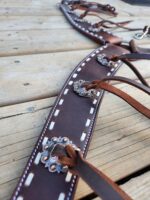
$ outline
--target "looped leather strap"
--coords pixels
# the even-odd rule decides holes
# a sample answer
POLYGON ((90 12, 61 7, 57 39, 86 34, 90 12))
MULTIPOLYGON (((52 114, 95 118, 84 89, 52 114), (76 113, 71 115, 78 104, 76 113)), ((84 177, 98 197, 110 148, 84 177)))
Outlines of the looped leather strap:
POLYGON ((75 151, 73 147, 69 145, 63 149, 63 152, 62 149, 61 149, 57 148, 56 153, 55 151, 54 155, 58 156, 60 163, 66 166, 66 164, 71 172, 71 173, 76 174, 82 178, 103 200, 132 200, 121 188, 120 189, 116 183, 115 183, 109 178, 101 171, 97 169, 91 164, 84 159, 82 155, 79 151, 75 151))

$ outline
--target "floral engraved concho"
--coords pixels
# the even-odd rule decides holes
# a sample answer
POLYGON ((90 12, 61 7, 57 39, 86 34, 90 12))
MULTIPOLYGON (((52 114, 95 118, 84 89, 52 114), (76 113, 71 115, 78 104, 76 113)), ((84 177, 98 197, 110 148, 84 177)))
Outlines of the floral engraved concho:
POLYGON ((53 152, 56 150, 54 149, 59 147, 64 148, 68 145, 71 145, 74 149, 79 151, 80 149, 74 144, 68 139, 70 138, 64 137, 54 137, 50 139, 43 145, 43 150, 41 154, 41 162, 46 166, 44 167, 48 168, 49 172, 55 172, 59 173, 62 172, 66 172, 68 171, 68 167, 67 166, 63 166, 59 161, 58 157, 53 155, 53 152))
POLYGON ((97 60, 101 65, 109 67, 118 67, 118 63, 116 62, 114 62, 107 58, 105 54, 98 54, 97 56, 97 60))
POLYGON ((87 84, 88 84, 90 83, 84 80, 79 80, 75 82, 74 83, 73 87, 75 92, 80 96, 85 97, 95 98, 96 97, 96 93, 97 93, 95 89, 93 89, 87 90, 85 86, 87 84))

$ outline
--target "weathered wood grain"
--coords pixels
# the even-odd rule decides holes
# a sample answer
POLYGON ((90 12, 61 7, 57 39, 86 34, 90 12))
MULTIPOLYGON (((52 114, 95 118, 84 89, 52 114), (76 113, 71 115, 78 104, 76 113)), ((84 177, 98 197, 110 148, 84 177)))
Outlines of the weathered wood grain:
MULTIPOLYGON (((34 30, 43 30, 62 29, 72 29, 72 27, 65 18, 66 17, 60 16, 47 16, 43 15, 45 16, 21 16, 0 16, 0 30, 3 31, 15 31, 34 30)), ((143 27, 147 24, 149 23, 149 16, 127 16, 111 17, 105 16, 106 20, 107 18, 115 22, 125 21, 127 20, 131 20, 133 21, 126 26, 127 27, 141 28, 143 27)), ((90 17, 86 17, 86 19, 92 22, 96 22, 99 21, 99 18, 91 16, 90 17)), ((118 28, 114 31, 115 33, 120 32, 118 28)), ((124 31, 125 33, 125 30, 121 30, 124 31)))
MULTIPOLYGON (((22 15, 30 16, 28 15, 34 16, 47 15, 45 16, 54 15, 61 15, 61 14, 57 8, 56 4, 60 2, 61 1, 56 0, 52 0, 50 1, 46 0, 40 1, 42 0, 32 0, 34 1, 26 0, 20 0, 19 2, 16 0, 8 1, 10 0, 1 0, 0 5, 0 15, 7 15, 24 16, 22 15)), ((107 0, 107 3, 109 3, 114 6, 115 6, 119 13, 121 13, 125 15, 130 15, 132 16, 141 14, 142 15, 148 15, 149 17, 149 8, 147 7, 142 7, 142 8, 138 6, 133 6, 119 0, 113 0, 115 1, 109 0, 107 0)), ((104 0, 98 0, 95 2, 98 2, 106 4, 106 1, 104 0)), ((90 1, 92 0, 88 0, 90 1)))
MULTIPOLYGON (((21 174, 36 141, 38 137, 56 97, 65 80, 74 67, 94 48, 99 46, 76 31, 70 26, 60 11, 57 6, 58 0, 10 0, 0 0, 0 7, 0 89, 0 107, 0 126, 0 199, 8 200, 21 174)), ((149 155, 150 147, 150 136, 149 138, 150 127, 149 120, 139 114, 133 109, 121 100, 111 94, 107 94, 101 108, 95 129, 94 136, 88 154, 87 159, 113 179, 116 181, 150 164, 150 159, 149 155)), ((119 13, 118 17, 111 20, 120 21, 133 19, 135 21, 127 26, 134 27, 142 27, 148 24, 150 15, 149 8, 129 5, 119 0, 107 0, 107 2, 116 7, 119 13)), ((149 194, 149 179, 150 175, 148 173, 126 183, 123 187, 135 200, 148 200, 149 194)), ((141 102, 150 107, 149 97, 124 84, 118 84, 117 86, 132 95, 141 102)), ((92 193, 91 189, 80 179, 75 199, 78 199, 92 193)), ((145 78, 148 78, 149 82, 150 72, 148 60, 136 63, 145 78)), ((133 38, 134 32, 129 32, 121 30, 115 30, 114 32, 128 41, 133 38)), ((134 75, 125 67, 120 70, 119 74, 135 79, 134 75)), ((141 45, 149 47, 150 45, 148 38, 137 42, 141 45)), ((96 0, 104 4, 106 0, 96 0)), ((92 21, 97 19, 90 17, 92 21)))
MULTIPOLYGON (((114 180, 118 180, 149 164, 150 160, 149 156, 150 140, 149 134, 150 128, 149 120, 137 112, 120 99, 110 94, 106 94, 105 99, 102 105, 97 122, 94 135, 87 158, 91 162, 100 169, 102 170, 114 180)), ((15 105, 0 108, 0 125, 1 129, 0 136, 1 137, 0 144, 0 187, 1 193, 0 199, 8 199, 22 171, 46 119, 50 109, 54 102, 55 98, 50 98, 41 100, 15 105)), ((136 90, 121 83, 117 86, 131 93, 146 105, 150 106, 150 102, 148 97, 142 93, 141 94, 136 90)), ((76 199, 84 196, 90 193, 92 191, 80 180, 76 195, 76 199)))
MULTIPOLYGON (((150 196, 150 172, 146 172, 148 173, 145 173, 135 178, 133 178, 126 183, 121 186, 123 190, 127 192, 133 199, 134 200, 148 200, 150 196)), ((92 200, 102 200, 98 197, 94 199, 92 200)))
MULTIPOLYGON (((56 95, 60 90, 66 79, 75 66, 87 55, 93 50, 84 50, 67 52, 67 57, 66 52, 35 55, 18 56, 6 57, 0 58, 0 88, 1 86, 0 95, 0 106, 1 106, 39 99, 56 95)), ((145 77, 150 77, 149 61, 138 61, 134 63, 143 75, 145 77)), ((132 79, 136 78, 134 74, 128 68, 124 66, 120 70, 118 74, 119 75, 125 76, 132 79)))
MULTIPOLYGON (((0 32, 0 56, 4 56, 21 55, 29 54, 46 53, 62 51, 68 51, 86 49, 95 48, 99 46, 99 45, 95 43, 91 40, 81 34, 73 29, 61 29, 61 35, 59 29, 53 29, 51 30, 37 30, 15 31, 4 31, 0 32)), ((133 39, 134 33, 132 32, 118 32, 120 33, 115 33, 122 37, 122 35, 125 41, 129 41, 133 39)), ((145 40, 138 40, 137 44, 149 44, 149 40, 147 39, 143 39, 145 40)))

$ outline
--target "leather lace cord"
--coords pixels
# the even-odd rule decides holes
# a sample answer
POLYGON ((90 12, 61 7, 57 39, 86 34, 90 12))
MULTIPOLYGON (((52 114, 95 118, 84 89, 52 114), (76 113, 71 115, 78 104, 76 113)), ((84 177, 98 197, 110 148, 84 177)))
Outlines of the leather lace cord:
POLYGON ((150 88, 140 84, 132 80, 128 79, 124 77, 107 77, 101 80, 98 80, 91 82, 91 84, 85 86, 87 90, 92 89, 102 89, 107 91, 113 94, 114 94, 119 97, 126 101, 126 102, 148 118, 150 118, 150 109, 146 107, 132 97, 126 93, 119 89, 114 86, 113 86, 108 83, 105 82, 107 81, 114 80, 124 82, 137 88, 143 91, 149 95, 150 95, 150 88))
POLYGON ((141 74, 131 62, 130 62, 125 58, 121 58, 119 59, 123 61, 122 62, 126 64, 134 73, 139 79, 141 82, 142 83, 144 83, 142 84, 148 87, 149 87, 149 85, 146 80, 145 80, 141 74))
POLYGON ((64 148, 60 147, 62 146, 57 146, 57 147, 54 151, 54 155, 58 156, 59 160, 60 163, 64 165, 69 167, 70 172, 81 177, 95 192, 98 195, 104 200, 132 200, 121 188, 108 177, 101 171, 96 168, 91 164, 85 160, 80 152, 75 150, 72 146, 68 145, 64 148))
POLYGON ((99 3, 93 2, 88 2, 80 0, 81 1, 71 1, 68 3, 72 6, 72 10, 77 10, 75 9, 83 10, 86 12, 81 16, 84 17, 90 12, 94 12, 99 13, 101 12, 104 13, 108 15, 116 16, 118 14, 114 11, 116 11, 116 9, 110 5, 108 4, 104 5, 99 3))
POLYGON ((99 22, 94 24, 93 26, 94 28, 94 26, 98 28, 98 27, 102 27, 101 26, 105 28, 115 28, 113 27, 125 29, 131 31, 143 30, 141 29, 143 28, 129 28, 124 26, 131 22, 133 21, 129 20, 131 21, 116 22, 114 22, 110 20, 104 20, 103 18, 103 20, 99 22))
MULTIPOLYGON (((79 18, 83 18, 89 14, 89 12, 100 13, 104 13, 108 15, 117 16, 116 9, 110 5, 108 4, 104 5, 94 2, 78 1, 74 1, 76 2, 71 1, 70 3, 72 6, 72 10, 85 10, 85 12, 80 15, 79 18)), ((114 22, 110 20, 107 20, 103 19, 103 20, 97 23, 93 24, 93 27, 97 27, 112 28, 115 26, 117 28, 122 28, 131 31, 144 30, 141 28, 129 28, 124 26, 131 22, 131 19, 130 21, 118 22, 114 22)), ((98 16, 94 14, 92 14, 95 16, 98 16)))

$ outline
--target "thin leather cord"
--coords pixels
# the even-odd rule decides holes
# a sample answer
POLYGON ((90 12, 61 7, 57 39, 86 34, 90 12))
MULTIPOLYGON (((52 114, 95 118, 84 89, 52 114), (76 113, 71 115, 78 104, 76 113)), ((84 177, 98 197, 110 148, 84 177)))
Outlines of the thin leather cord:
POLYGON ((68 166, 70 171, 74 174, 80 176, 103 200, 132 200, 121 188, 108 177, 101 171, 96 168, 91 164, 85 160, 80 152, 75 150, 71 145, 67 145, 64 149, 64 153, 61 148, 60 153, 56 154, 57 157, 58 155, 59 162, 63 165, 68 166))
POLYGON ((133 59, 131 60, 136 59, 136 60, 145 59, 150 60, 150 54, 146 53, 132 53, 128 54, 124 54, 116 58, 121 59, 133 59))
MULTIPOLYGON (((78 3, 69 2, 72 3, 72 9, 75 10, 77 9, 81 10, 85 10, 85 12, 81 14, 79 18, 83 18, 88 15, 89 12, 95 12, 97 13, 102 12, 109 15, 115 16, 118 14, 115 12, 115 8, 109 5, 110 4, 104 5, 98 3, 92 2, 80 1, 82 2, 78 3), (93 6, 95 7, 92 7, 93 6)), ((120 28, 121 28, 131 31, 144 30, 141 28, 130 28, 123 26, 131 22, 131 20, 129 21, 119 22, 115 22, 108 20, 104 20, 103 18, 103 20, 97 23, 94 24, 98 27, 101 26, 105 28, 114 28, 111 26, 106 25, 108 24, 115 25, 115 27, 120 28)), ((96 15, 95 15, 93 16, 98 16, 96 15)), ((91 13, 90 15, 92 15, 91 13)))
MULTIPOLYGON (((136 100, 132 97, 126 93, 119 89, 113 86, 108 83, 104 82, 105 81, 111 80, 116 78, 112 77, 109 77, 111 78, 106 78, 100 81, 95 81, 91 82, 91 84, 85 86, 87 90, 92 89, 102 89, 107 91, 111 93, 116 95, 124 100, 130 105, 136 109, 138 111, 144 115, 148 118, 150 118, 150 109, 149 109, 136 100)), ((149 94, 150 94, 150 88, 147 87, 147 89, 145 90, 142 85, 142 87, 137 84, 136 82, 135 86, 134 83, 130 81, 129 84, 134 86, 142 90, 149 94)), ((127 81, 125 77, 123 80, 122 78, 122 82, 126 82, 127 84, 127 81)), ((147 86, 143 86, 145 87, 147 86)))
POLYGON ((136 68, 133 64, 126 59, 124 58, 119 59, 123 61, 122 62, 126 64, 126 66, 128 66, 135 74, 139 79, 141 82, 142 83, 146 86, 149 87, 149 84, 147 82, 136 68))
MULTIPOLYGON (((102 81, 118 81, 129 84, 129 85, 133 86, 146 93, 149 95, 150 95, 150 87, 148 87, 135 81, 125 77, 117 76, 113 76, 111 77, 107 77, 102 79, 102 81)), ((92 82, 95 83, 95 81, 92 82)))
POLYGON ((144 30, 141 28, 131 28, 125 27, 125 25, 133 21, 129 20, 129 21, 118 22, 114 22, 110 20, 103 20, 93 25, 94 26, 95 25, 97 27, 103 26, 105 28, 114 28, 112 27, 116 26, 114 27, 119 28, 125 29, 131 31, 144 30), (114 26, 108 26, 107 24, 114 25, 114 26))

